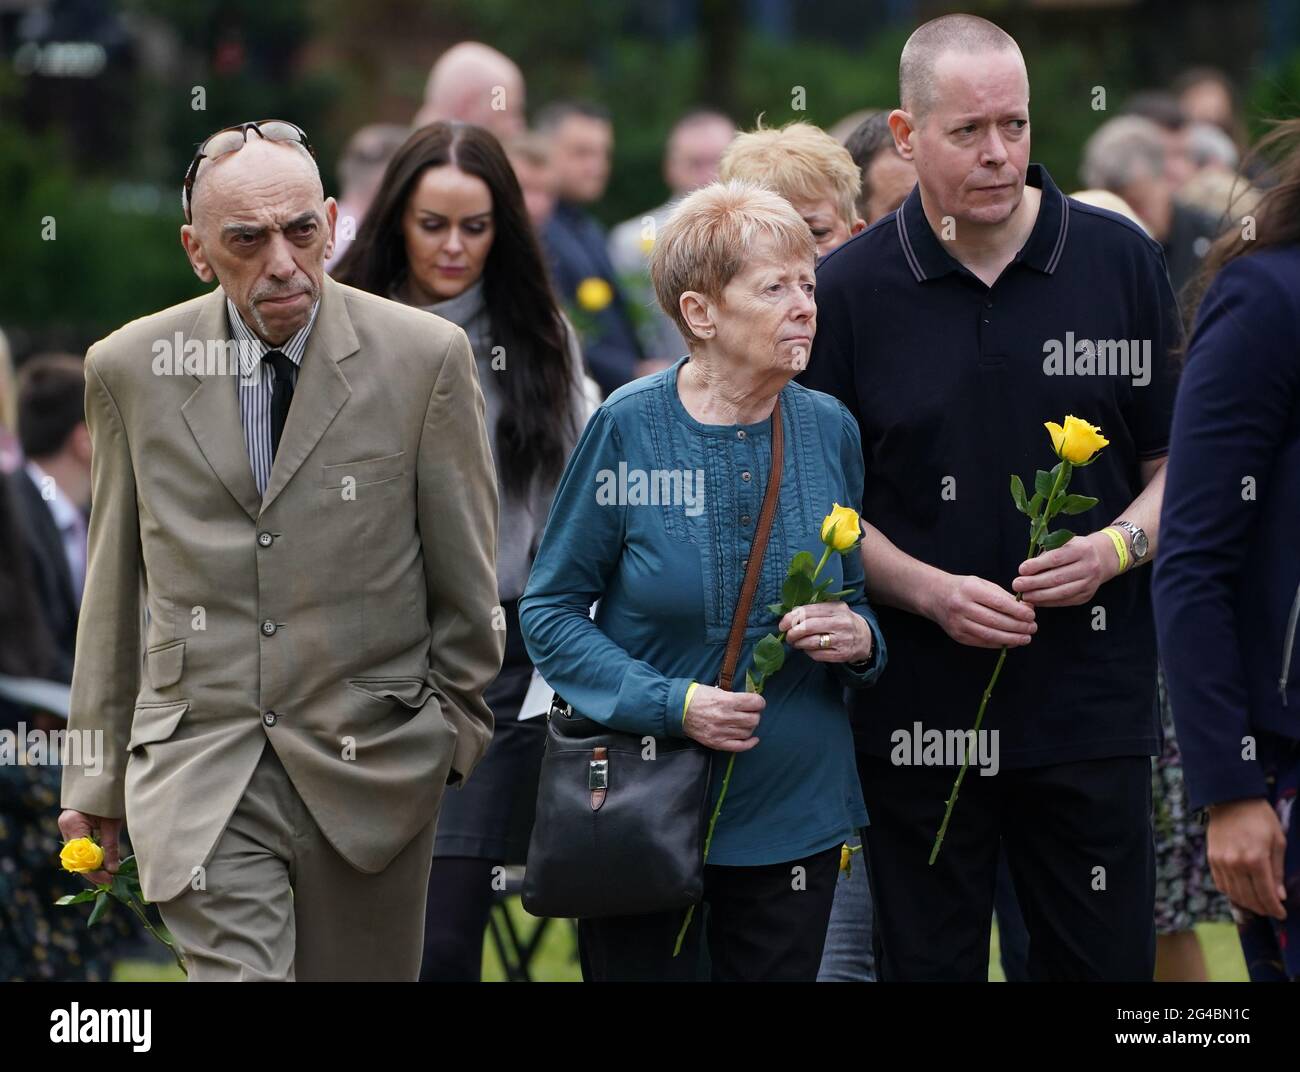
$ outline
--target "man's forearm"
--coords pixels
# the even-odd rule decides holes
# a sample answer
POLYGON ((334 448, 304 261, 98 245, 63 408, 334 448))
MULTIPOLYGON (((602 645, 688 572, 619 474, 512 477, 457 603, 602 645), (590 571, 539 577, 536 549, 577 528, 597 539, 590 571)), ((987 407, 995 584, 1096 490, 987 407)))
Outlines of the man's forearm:
POLYGON ((865 585, 866 593, 872 602, 902 609, 933 620, 933 595, 939 581, 946 576, 942 571, 911 556, 900 549, 875 527, 864 521, 864 534, 860 547, 866 579, 865 585))
POLYGON ((1145 531, 1148 543, 1148 552, 1141 565, 1152 562, 1157 551, 1160 516, 1166 477, 1167 456, 1142 463, 1141 475, 1145 485, 1140 494, 1121 512, 1116 515, 1115 520, 1127 520, 1145 531))

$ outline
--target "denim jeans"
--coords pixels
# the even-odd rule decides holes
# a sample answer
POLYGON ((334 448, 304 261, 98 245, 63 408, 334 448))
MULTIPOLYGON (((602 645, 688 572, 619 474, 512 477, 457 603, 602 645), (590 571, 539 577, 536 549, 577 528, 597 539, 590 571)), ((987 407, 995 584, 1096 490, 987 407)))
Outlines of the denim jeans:
MULTIPOLYGON (((872 944, 872 907, 865 850, 853 853, 850 874, 838 877, 822 960, 817 978, 818 982, 875 982, 875 968, 872 944)), ((848 841, 850 846, 862 845, 860 837, 855 836, 848 841)))

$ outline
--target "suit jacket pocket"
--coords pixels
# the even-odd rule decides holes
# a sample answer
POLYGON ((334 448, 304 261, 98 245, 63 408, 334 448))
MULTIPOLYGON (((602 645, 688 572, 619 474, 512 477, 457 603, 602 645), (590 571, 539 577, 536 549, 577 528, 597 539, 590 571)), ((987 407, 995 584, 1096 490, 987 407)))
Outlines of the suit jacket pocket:
POLYGON ((377 699, 394 701, 413 711, 419 711, 423 708, 434 690, 423 678, 360 678, 349 680, 350 686, 377 699))
POLYGON ((185 641, 181 640, 150 649, 146 652, 146 667, 151 685, 156 690, 175 684, 180 679, 183 668, 185 641))
POLYGON ((360 486, 379 483, 395 479, 406 473, 405 451, 400 451, 396 453, 375 458, 322 466, 321 486, 326 489, 336 489, 345 487, 344 480, 351 477, 352 486, 360 486))
POLYGON ((142 745, 161 742, 172 736, 190 705, 188 701, 142 704, 137 704, 133 717, 131 732, 127 747, 130 752, 142 745))

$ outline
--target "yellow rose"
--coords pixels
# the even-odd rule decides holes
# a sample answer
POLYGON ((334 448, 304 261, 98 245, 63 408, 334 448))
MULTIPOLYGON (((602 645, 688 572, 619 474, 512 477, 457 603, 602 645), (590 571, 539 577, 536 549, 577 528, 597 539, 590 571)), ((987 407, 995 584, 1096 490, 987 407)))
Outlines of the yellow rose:
POLYGON ((1046 422, 1045 426, 1050 434, 1054 450, 1061 459, 1080 466, 1090 461, 1094 455, 1107 445, 1109 441, 1102 436, 1098 427, 1073 416, 1067 416, 1063 427, 1053 422, 1046 422))
POLYGON ((103 849, 89 838, 81 837, 67 842, 61 850, 60 857, 63 868, 69 872, 80 873, 93 872, 101 869, 104 858, 103 849))
POLYGON ((847 843, 843 843, 841 851, 840 866, 839 870, 842 872, 848 872, 850 868, 850 864, 852 855, 851 851, 847 843))
POLYGON ((858 541, 861 535, 859 515, 853 510, 835 503, 832 511, 823 521, 820 538, 822 542, 842 553, 851 550, 858 541))
POLYGON ((613 299, 613 290, 609 282, 602 278, 594 276, 583 279, 577 288, 576 297, 580 306, 589 312, 599 312, 608 306, 613 299))

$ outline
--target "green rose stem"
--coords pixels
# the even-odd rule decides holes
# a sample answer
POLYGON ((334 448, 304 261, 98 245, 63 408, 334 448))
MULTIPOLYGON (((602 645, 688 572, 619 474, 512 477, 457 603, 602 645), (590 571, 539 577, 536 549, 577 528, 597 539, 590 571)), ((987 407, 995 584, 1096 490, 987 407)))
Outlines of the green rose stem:
MULTIPOLYGON (((928 861, 930 866, 934 864, 940 851, 951 818, 961 785, 969 767, 971 738, 967 737, 963 750, 963 762, 947 803, 945 812, 928 861)), ((1066 471, 1066 465, 1061 464, 1051 492, 1044 504, 1042 513, 1032 527, 1026 558, 1036 557, 1035 547, 1048 522, 1051 505, 1055 499, 1066 471)), ((974 726, 973 736, 979 732, 988 702, 1007 656, 1008 648, 1004 645, 1001 649, 992 675, 983 693, 974 726)), ((1016 601, 1022 601, 1022 594, 1017 592, 1016 601)))
MULTIPOLYGON (((719 794, 710 818, 703 849, 703 859, 707 861, 717 821, 726 796, 736 757, 734 751, 729 757, 719 794)), ((678 956, 693 917, 695 905, 690 905, 675 942, 673 957, 678 956)), ((833 544, 828 543, 810 579, 814 583, 834 549, 833 544)), ((755 692, 761 695, 765 677, 761 676, 756 683, 755 692)), ((783 644, 786 634, 783 632, 777 635, 783 644)))
POLYGON ((163 936, 154 928, 140 906, 132 899, 128 900, 118 897, 119 901, 124 904, 141 920, 147 931, 172 952, 178 966, 184 974, 189 975, 180 953, 171 941, 163 936))

